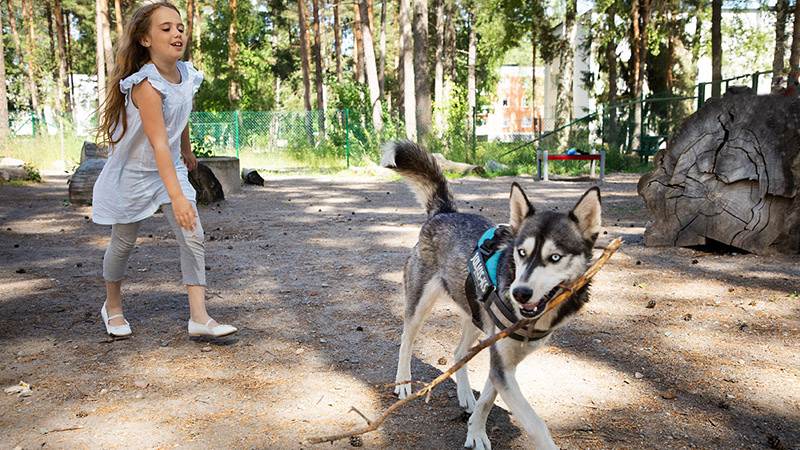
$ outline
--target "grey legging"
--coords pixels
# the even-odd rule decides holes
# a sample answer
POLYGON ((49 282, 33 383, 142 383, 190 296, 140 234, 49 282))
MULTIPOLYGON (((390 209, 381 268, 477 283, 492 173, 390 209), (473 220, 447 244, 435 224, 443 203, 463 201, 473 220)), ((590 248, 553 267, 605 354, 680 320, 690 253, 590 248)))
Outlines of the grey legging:
MULTIPOLYGON (((179 245, 182 277, 184 285, 206 285, 204 249, 204 234, 198 215, 195 224, 195 229, 191 231, 181 228, 177 223, 170 204, 163 204, 162 210, 173 230, 179 245)), ((103 276, 106 282, 115 282, 120 281, 124 278, 129 256, 135 244, 139 227, 143 221, 133 223, 112 225, 111 239, 103 259, 103 276)))

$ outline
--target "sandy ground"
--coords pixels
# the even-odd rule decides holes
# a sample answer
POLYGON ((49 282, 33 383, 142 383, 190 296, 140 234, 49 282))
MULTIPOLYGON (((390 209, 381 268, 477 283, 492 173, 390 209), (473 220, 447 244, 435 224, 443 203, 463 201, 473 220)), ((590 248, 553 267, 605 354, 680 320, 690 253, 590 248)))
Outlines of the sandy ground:
MULTIPOLYGON (((180 281, 176 244, 161 214, 144 224, 128 270, 126 313, 136 335, 130 340, 109 341, 98 314, 105 294, 99 272, 110 229, 90 223, 90 208, 68 205, 66 177, 49 176, 42 184, 23 187, 0 185, 0 386, 5 387, 24 381, 34 386, 30 397, 0 393, 0 448, 310 448, 305 439, 341 431, 364 422, 350 407, 374 418, 395 400, 386 384, 393 381, 402 322, 401 270, 425 215, 403 182, 364 176, 332 177, 268 177, 266 187, 248 187, 223 203, 200 208, 206 234, 210 309, 217 318, 241 327, 237 338, 215 343, 193 342, 186 336, 187 302, 180 281)), ((614 175, 604 185, 604 242, 621 235, 627 243, 595 279, 591 304, 545 348, 527 359, 517 373, 525 394, 562 448, 800 448, 800 257, 765 257, 697 249, 649 248, 642 246, 646 212, 635 192, 636 176, 614 175)), ((430 403, 417 402, 393 415, 379 431, 363 436, 364 448, 457 449, 464 443, 466 426, 451 380, 438 388, 430 403)), ((458 337, 455 307, 437 304, 417 343, 411 371, 417 380, 431 380, 449 366, 458 337)), ((493 180, 463 179, 452 182, 461 209, 482 213, 498 221, 507 221, 510 177, 493 180)), ((500 399, 490 414, 488 427, 495 449, 530 448, 531 443, 500 399)), ((519 178, 538 207, 568 209, 588 183, 538 183, 519 178)), ((487 355, 479 355, 469 367, 473 389, 480 390, 487 373, 487 355)), ((349 448, 352 443, 342 441, 318 448, 349 448)))

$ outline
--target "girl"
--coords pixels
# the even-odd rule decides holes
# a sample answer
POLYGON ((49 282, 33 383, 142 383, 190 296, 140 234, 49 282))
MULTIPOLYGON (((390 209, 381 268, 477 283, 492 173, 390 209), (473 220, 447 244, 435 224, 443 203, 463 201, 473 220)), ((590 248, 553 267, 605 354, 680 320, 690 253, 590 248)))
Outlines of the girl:
POLYGON ((181 61, 185 44, 184 26, 178 9, 169 2, 163 1, 140 7, 133 15, 121 40, 116 56, 116 65, 109 82, 108 96, 102 108, 98 133, 101 141, 110 144, 110 156, 96 182, 93 192, 93 219, 95 223, 112 226, 111 239, 102 261, 107 296, 100 312, 108 334, 119 337, 131 335, 131 328, 122 313, 121 285, 130 252, 134 246, 140 224, 162 207, 179 243, 182 277, 188 291, 190 314, 188 329, 190 335, 219 337, 237 332, 234 326, 218 324, 209 316, 205 307, 205 272, 203 230, 197 215, 194 190, 188 180, 188 171, 196 168, 197 162, 190 148, 188 121, 193 98, 204 77, 189 63, 181 61))

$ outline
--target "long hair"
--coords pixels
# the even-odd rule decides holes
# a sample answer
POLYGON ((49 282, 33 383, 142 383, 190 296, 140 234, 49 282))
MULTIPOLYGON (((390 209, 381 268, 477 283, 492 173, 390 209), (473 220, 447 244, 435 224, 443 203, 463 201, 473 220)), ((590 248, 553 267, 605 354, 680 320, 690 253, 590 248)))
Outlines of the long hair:
POLYGON ((141 41, 149 31, 153 12, 160 7, 166 7, 174 10, 180 14, 176 6, 167 1, 157 1, 138 8, 126 25, 124 32, 119 41, 115 57, 115 63, 114 68, 108 79, 106 90, 106 98, 99 108, 99 121, 96 136, 99 144, 115 144, 120 141, 127 131, 127 117, 125 105, 125 95, 120 91, 119 82, 140 70, 150 58, 148 49, 141 45, 141 41), (121 131, 114 140, 115 131, 121 124, 121 131))

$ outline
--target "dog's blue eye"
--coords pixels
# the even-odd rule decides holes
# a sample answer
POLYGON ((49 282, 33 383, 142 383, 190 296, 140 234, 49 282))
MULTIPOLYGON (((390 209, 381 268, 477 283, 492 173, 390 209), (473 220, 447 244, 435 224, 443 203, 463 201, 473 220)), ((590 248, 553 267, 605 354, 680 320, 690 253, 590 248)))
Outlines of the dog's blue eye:
POLYGON ((520 248, 519 247, 518 252, 519 256, 523 258, 525 258, 527 256, 527 252, 524 249, 520 248))
POLYGON ((561 255, 557 254, 552 254, 549 258, 550 261, 556 263, 554 262, 558 262, 561 258, 561 255))

